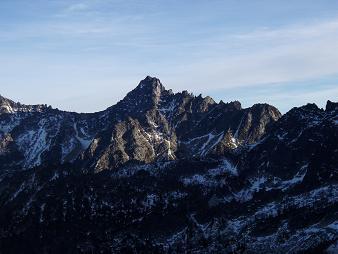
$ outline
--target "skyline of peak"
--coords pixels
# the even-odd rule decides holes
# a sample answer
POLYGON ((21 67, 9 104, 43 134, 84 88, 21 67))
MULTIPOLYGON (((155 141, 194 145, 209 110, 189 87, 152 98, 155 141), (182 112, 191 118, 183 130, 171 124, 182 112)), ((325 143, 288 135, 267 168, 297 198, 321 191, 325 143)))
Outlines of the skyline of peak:
MULTIPOLYGON (((52 105, 48 102, 42 103, 38 103, 34 102, 30 104, 23 103, 20 101, 16 101, 11 98, 4 97, 0 93, 0 102, 4 101, 6 108, 8 103, 15 105, 19 105, 25 112, 25 107, 37 107, 37 111, 41 109, 41 106, 46 108, 50 108, 67 112, 76 113, 98 113, 107 110, 112 107, 121 103, 129 103, 136 99, 141 101, 137 102, 143 104, 148 98, 152 100, 155 99, 156 101, 154 105, 161 102, 162 92, 166 92, 164 96, 172 95, 174 96, 179 94, 183 96, 183 97, 188 96, 192 97, 196 99, 201 99, 208 102, 212 104, 216 103, 220 105, 231 105, 238 110, 253 107, 258 105, 267 104, 265 105, 276 107, 276 109, 281 110, 275 105, 263 102, 257 102, 252 104, 248 106, 242 107, 242 102, 238 100, 224 101, 223 100, 215 101, 213 97, 208 95, 203 95, 201 94, 197 95, 187 90, 183 89, 174 93, 172 91, 170 88, 167 90, 158 77, 152 77, 148 75, 140 81, 137 85, 124 95, 122 99, 116 102, 113 102, 105 108, 101 108, 96 111, 92 112, 74 111, 61 109, 52 105), (160 87, 160 91, 157 90, 158 84, 160 87)), ((323 105, 318 105, 315 103, 307 102, 302 105, 298 106, 299 107, 315 106, 316 108, 320 108, 324 110, 331 108, 335 108, 338 104, 337 100, 326 100, 323 105)), ((289 112, 281 112, 283 114, 289 112)), ((296 106, 289 109, 296 108, 296 106)))

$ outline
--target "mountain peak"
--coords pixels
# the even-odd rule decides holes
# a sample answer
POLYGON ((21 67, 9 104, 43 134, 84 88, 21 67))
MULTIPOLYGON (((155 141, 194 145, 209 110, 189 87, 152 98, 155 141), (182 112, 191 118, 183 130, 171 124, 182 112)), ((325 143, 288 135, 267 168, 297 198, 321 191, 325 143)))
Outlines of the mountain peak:
POLYGON ((154 94, 160 93, 164 91, 165 89, 165 87, 164 87, 159 79, 155 77, 148 76, 140 82, 136 89, 137 90, 141 90, 145 93, 149 93, 150 92, 154 94))
POLYGON ((147 76, 145 79, 141 80, 137 87, 128 93, 122 101, 118 105, 130 111, 138 112, 142 112, 157 105, 159 103, 162 93, 166 91, 164 87, 158 78, 147 76))
POLYGON ((338 109, 338 104, 337 102, 333 102, 329 100, 328 99, 326 106, 326 111, 332 111, 336 109, 338 109))

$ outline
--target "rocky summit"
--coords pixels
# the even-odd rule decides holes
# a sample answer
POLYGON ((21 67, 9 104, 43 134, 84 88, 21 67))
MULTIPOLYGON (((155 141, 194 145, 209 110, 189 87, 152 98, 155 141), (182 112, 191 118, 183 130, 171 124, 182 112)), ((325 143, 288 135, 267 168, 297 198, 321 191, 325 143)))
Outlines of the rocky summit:
POLYGON ((273 106, 266 104, 258 104, 243 109, 240 102, 218 103, 209 97, 196 96, 186 91, 175 93, 165 88, 159 79, 148 76, 121 101, 101 112, 86 114, 61 111, 46 105, 24 105, 0 96, 0 253, 338 253, 338 103, 328 101, 325 110, 311 104, 292 109, 283 115, 273 106))

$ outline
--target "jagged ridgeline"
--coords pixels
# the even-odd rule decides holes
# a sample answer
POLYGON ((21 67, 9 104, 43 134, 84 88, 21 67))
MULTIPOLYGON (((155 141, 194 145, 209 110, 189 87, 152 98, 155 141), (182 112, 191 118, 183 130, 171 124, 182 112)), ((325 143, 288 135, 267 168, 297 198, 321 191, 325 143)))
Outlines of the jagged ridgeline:
POLYGON ((293 109, 283 115, 274 107, 266 104, 256 104, 249 108, 242 108, 239 102, 217 103, 210 97, 195 96, 187 92, 177 93, 165 89, 157 78, 146 77, 139 85, 117 104, 101 112, 89 114, 81 114, 61 111, 44 105, 28 106, 0 97, 0 253, 338 253, 338 223, 338 104, 328 101, 326 109, 320 109, 314 103, 293 109))
POLYGON ((44 105, 26 106, 1 97, 0 122, 1 153, 0 158, 2 171, 11 168, 30 168, 36 166, 68 162, 72 162, 78 159, 83 163, 84 169, 96 172, 107 169, 114 169, 128 162, 137 162, 146 163, 196 157, 207 156, 213 154, 219 155, 230 149, 246 144, 251 144, 259 140, 264 134, 269 125, 279 119, 281 114, 275 107, 265 104, 258 104, 243 110, 239 102, 223 103, 217 103, 209 97, 195 96, 186 92, 174 94, 171 90, 166 90, 157 78, 146 77, 140 84, 123 99, 115 105, 101 112, 90 114, 81 114, 61 111, 44 105), (228 130, 232 133, 231 142, 225 138, 228 130))

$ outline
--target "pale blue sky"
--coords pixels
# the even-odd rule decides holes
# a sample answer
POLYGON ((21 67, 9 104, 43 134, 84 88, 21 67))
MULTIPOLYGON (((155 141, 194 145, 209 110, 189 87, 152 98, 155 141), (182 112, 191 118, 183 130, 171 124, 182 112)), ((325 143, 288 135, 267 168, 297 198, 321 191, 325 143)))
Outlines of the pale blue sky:
POLYGON ((159 77, 165 86, 175 91, 188 90, 197 94, 210 95, 219 100, 228 101, 238 99, 246 107, 258 102, 269 102, 284 112, 293 107, 312 101, 323 107, 327 99, 338 100, 338 1, 284 0, 223 0, 77 0, 0 0, 0 94, 26 104, 45 103, 61 109, 83 112, 90 112, 102 110, 118 101, 142 79, 147 75, 159 77))

